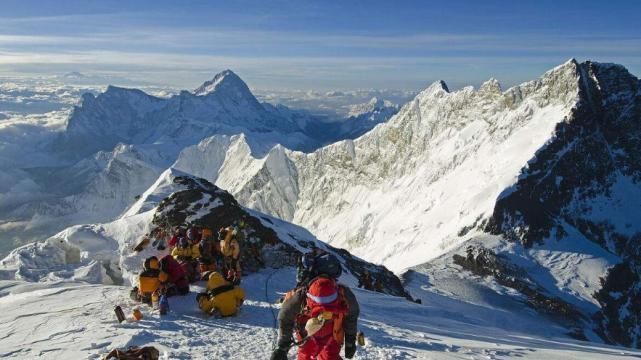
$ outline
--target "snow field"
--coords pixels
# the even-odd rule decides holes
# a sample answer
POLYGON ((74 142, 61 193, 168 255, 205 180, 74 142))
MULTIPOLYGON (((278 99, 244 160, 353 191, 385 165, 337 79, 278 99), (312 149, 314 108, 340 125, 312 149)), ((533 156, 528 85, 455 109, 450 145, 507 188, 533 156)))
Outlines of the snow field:
MULTIPOLYGON (((247 299, 239 316, 227 318, 208 317, 197 308, 195 297, 202 285, 192 287, 192 293, 186 296, 170 298, 170 314, 162 317, 148 306, 134 303, 128 296, 129 289, 124 287, 85 284, 73 282, 39 283, 0 282, 0 357, 19 359, 48 358, 79 358, 98 359, 113 348, 150 345, 160 349, 162 359, 268 359, 277 335, 275 320, 278 310, 276 299, 294 284, 294 269, 268 269, 244 278, 242 286, 247 291, 247 299), (118 303, 130 319, 134 307, 139 307, 145 316, 141 321, 117 323, 113 309, 118 303)), ((641 356, 641 352, 576 341, 562 335, 561 331, 533 314, 519 314, 498 308, 499 304, 455 300, 438 293, 424 277, 412 280, 410 287, 414 295, 423 299, 423 305, 414 304, 404 299, 356 289, 355 293, 362 307, 359 326, 366 336, 366 346, 358 348, 355 359, 506 359, 515 357, 529 359, 621 359, 641 356)), ((468 286, 449 280, 450 289, 463 290, 468 286)), ((295 359, 294 350, 290 350, 289 359, 295 359)))

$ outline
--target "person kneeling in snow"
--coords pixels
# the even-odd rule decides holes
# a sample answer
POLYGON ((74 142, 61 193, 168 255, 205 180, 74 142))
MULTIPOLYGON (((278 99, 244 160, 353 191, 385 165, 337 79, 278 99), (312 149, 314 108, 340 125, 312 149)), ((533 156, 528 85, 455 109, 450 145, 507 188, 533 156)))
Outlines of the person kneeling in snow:
POLYGON ((207 292, 198 294, 197 299, 199 308, 209 315, 217 314, 221 316, 233 316, 237 314, 244 300, 245 296, 244 290, 238 286, 233 285, 225 280, 221 274, 217 272, 212 272, 209 276, 207 286, 207 292))
POLYGON ((336 282, 342 271, 340 264, 334 256, 327 253, 317 255, 310 263, 308 255, 304 261, 308 275, 313 276, 310 280, 304 281, 303 285, 291 291, 286 295, 278 316, 280 334, 277 348, 271 356, 271 360, 286 360, 288 351, 294 344, 299 345, 298 354, 298 360, 341 360, 340 353, 341 347, 345 344, 345 357, 350 359, 354 356, 356 348, 357 320, 360 312, 359 305, 353 292, 347 287, 336 282), (296 343, 292 337, 294 331, 296 343))
POLYGON ((159 289, 160 285, 159 277, 160 267, 158 259, 154 256, 145 259, 143 263, 143 271, 139 274, 138 281, 138 286, 131 291, 131 297, 133 300, 140 301, 144 303, 151 304, 152 293, 156 292, 159 289))
POLYGON ((186 273, 179 263, 170 255, 165 255, 160 261, 160 270, 158 278, 161 285, 161 292, 168 296, 179 295, 185 295, 189 293, 189 282, 186 273))

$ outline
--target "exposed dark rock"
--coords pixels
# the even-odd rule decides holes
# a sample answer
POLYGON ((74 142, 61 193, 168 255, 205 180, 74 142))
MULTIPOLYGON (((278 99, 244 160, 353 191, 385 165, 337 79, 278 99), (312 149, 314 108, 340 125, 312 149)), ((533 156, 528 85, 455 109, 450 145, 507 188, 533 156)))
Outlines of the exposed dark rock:
MULTIPOLYGON (((301 255, 300 251, 286 242, 271 228, 262 224, 261 219, 268 223, 275 225, 273 220, 266 216, 254 217, 238 204, 232 195, 203 179, 186 176, 178 176, 174 178, 174 183, 183 185, 185 189, 174 193, 160 203, 152 223, 160 228, 171 228, 183 225, 188 221, 195 225, 212 229, 215 233, 218 229, 244 221, 244 239, 241 243, 241 261, 244 271, 254 272, 266 267, 296 266, 297 262, 301 255)), ((402 285, 400 279, 385 267, 369 263, 352 255, 344 249, 338 249, 327 245, 326 249, 335 254, 344 261, 344 269, 357 277, 367 268, 373 278, 378 279, 382 282, 384 292, 395 296, 410 297, 402 285)), ((302 247, 310 249, 315 243, 307 239, 300 239, 292 234, 288 234, 289 238, 302 247)))
POLYGON ((641 86, 641 82, 620 65, 587 63, 575 63, 576 74, 579 78, 579 103, 568 118, 557 125, 553 139, 541 149, 522 171, 517 183, 502 194, 497 201, 493 214, 485 227, 486 231, 517 241, 528 247, 537 244, 544 244, 547 239, 567 238, 570 232, 580 235, 622 258, 624 263, 614 268, 603 282, 603 289, 595 295, 603 308, 595 315, 597 332, 608 342, 639 347, 639 329, 641 322, 639 304, 639 267, 633 265, 641 263, 641 225, 638 211, 618 211, 616 219, 599 219, 592 216, 594 207, 606 202, 606 206, 616 206, 627 195, 615 194, 617 184, 622 181, 641 188, 641 86), (627 224, 625 234, 615 226, 615 222, 627 224), (610 290, 621 287, 621 281, 626 281, 626 291, 610 290), (625 312, 636 310, 633 316, 625 312))
POLYGON ((583 335, 578 322, 584 317, 570 304, 557 297, 547 294, 545 290, 528 277, 526 271, 511 263, 505 258, 484 247, 468 246, 466 249, 466 256, 455 254, 453 258, 454 263, 471 272, 476 275, 485 277, 489 276, 495 279, 498 284, 517 290, 527 298, 526 304, 533 308, 552 317, 556 320, 574 328, 572 333, 579 337, 583 335))
POLYGON ((639 348, 641 344, 641 284, 638 269, 634 269, 628 262, 614 266, 608 273, 607 277, 601 280, 603 288, 594 295, 603 309, 594 317, 598 325, 597 332, 610 343, 639 348))

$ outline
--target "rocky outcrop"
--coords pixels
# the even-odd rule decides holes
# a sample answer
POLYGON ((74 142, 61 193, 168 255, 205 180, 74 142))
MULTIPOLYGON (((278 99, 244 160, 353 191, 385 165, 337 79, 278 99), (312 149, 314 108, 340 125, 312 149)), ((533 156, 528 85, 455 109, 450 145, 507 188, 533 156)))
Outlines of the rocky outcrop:
POLYGON ((152 222, 156 228, 171 228, 189 223, 216 231, 223 227, 243 223, 244 240, 241 244, 241 262, 245 271, 254 272, 267 267, 295 266, 302 253, 316 245, 338 256, 347 272, 356 278, 367 269, 373 278, 379 280, 383 285, 383 291, 391 295, 409 297, 402 285, 400 279, 383 266, 371 264, 350 254, 346 250, 334 248, 317 241, 312 235, 296 227, 298 231, 288 231, 294 227, 272 217, 244 209, 230 194, 203 179, 187 176, 174 176, 173 181, 181 190, 174 192, 159 204, 152 222))
POLYGON ((581 320, 585 317, 570 304, 557 297, 551 295, 528 276, 527 271, 514 264, 510 263, 508 259, 490 249, 479 246, 467 246, 466 251, 466 257, 458 254, 453 254, 453 262, 476 275, 484 277, 491 277, 500 285, 517 290, 526 298, 525 303, 536 310, 549 316, 568 327, 572 328, 570 335, 579 339, 585 339, 581 326, 581 320))
POLYGON ((635 267, 631 262, 624 262, 613 267, 608 273, 607 277, 601 279, 603 288, 594 295, 603 309, 593 317, 597 324, 596 332, 610 343, 639 348, 641 347, 641 284, 639 267, 635 267))

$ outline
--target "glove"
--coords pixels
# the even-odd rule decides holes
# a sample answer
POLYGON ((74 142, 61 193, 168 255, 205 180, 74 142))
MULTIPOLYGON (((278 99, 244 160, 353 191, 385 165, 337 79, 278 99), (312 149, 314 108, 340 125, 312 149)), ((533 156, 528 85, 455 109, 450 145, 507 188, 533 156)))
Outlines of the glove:
POLYGON ((354 335, 347 335, 346 333, 345 338, 345 356, 347 359, 351 359, 355 354, 356 350, 356 336, 354 335))
POLYGON ((270 360, 287 360, 287 353, 288 353, 287 349, 285 349, 278 347, 273 352, 270 358, 270 360))

